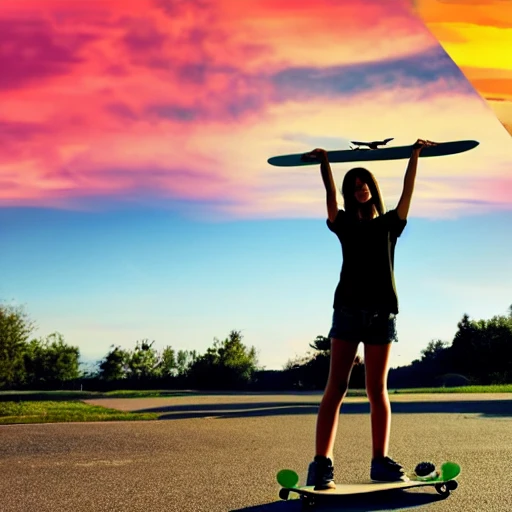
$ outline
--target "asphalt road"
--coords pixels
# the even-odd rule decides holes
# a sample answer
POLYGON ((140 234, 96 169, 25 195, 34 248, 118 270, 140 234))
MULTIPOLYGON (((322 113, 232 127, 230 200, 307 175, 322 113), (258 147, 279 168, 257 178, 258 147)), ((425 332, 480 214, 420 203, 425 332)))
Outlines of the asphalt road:
MULTIPOLYGON (((223 395, 153 399, 96 400, 91 402, 125 410, 161 411, 164 419, 152 422, 79 423, 0 426, 0 508, 1 512, 180 511, 198 511, 291 512, 300 510, 300 501, 280 501, 274 475, 281 468, 294 468, 304 479, 307 466, 313 455, 315 421, 321 394, 223 395)), ((444 501, 431 487, 357 498, 331 500, 318 510, 369 511, 405 510, 413 508, 430 512, 506 512, 512 509, 512 394, 486 395, 398 395, 392 397, 393 417, 390 455, 411 469, 422 460, 454 460, 463 466, 458 489, 444 501)), ((369 479, 370 441, 369 407, 365 398, 350 398, 343 406, 335 451, 336 479, 339 483, 365 481, 369 479)))

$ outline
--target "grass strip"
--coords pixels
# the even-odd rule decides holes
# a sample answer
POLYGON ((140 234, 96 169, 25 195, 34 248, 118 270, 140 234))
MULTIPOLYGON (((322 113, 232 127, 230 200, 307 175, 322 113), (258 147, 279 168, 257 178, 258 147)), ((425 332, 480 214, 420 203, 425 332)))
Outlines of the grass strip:
POLYGON ((390 393, 401 394, 417 394, 421 393, 438 394, 463 393, 512 393, 512 384, 505 384, 501 385, 473 386, 449 387, 421 388, 401 389, 389 390, 390 393))
POLYGON ((65 390, 61 391, 6 391, 0 392, 0 402, 7 401, 40 401, 47 400, 56 401, 83 400, 105 398, 149 398, 168 397, 195 396, 203 394, 198 392, 178 391, 142 390, 143 391, 121 390, 106 392, 70 391, 65 390))
POLYGON ((26 401, 16 402, 12 401, 0 402, 0 424, 17 424, 40 423, 71 422, 89 422, 151 420, 157 420, 159 415, 156 413, 137 413, 125 412, 98 406, 91 405, 78 401, 53 401, 46 400, 42 401, 26 401))

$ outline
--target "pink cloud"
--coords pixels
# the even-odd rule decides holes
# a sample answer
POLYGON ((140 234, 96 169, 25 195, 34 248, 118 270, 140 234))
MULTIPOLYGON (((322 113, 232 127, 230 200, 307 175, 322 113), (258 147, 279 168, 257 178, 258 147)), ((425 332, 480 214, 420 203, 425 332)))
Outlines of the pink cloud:
MULTIPOLYGON (((0 7, 0 67, 11 70, 0 81, 3 101, 0 116, 0 132, 7 134, 0 144, 0 197, 3 204, 42 204, 93 196, 127 197, 138 192, 179 200, 244 203, 262 178, 256 170, 246 170, 257 161, 265 162, 267 149, 280 133, 279 122, 294 128, 294 103, 316 104, 327 111, 366 93, 391 98, 397 89, 403 97, 430 98, 447 93, 456 101, 462 91, 460 83, 432 54, 432 38, 409 11, 407 0, 395 1, 392 10, 382 0, 342 2, 331 0, 262 1, 256 0, 181 1, 159 0, 128 3, 120 0, 103 1, 98 11, 89 5, 48 0, 42 3, 27 1, 0 7), (24 21, 13 25, 12 19, 24 21)), ((311 113, 300 130, 312 129, 311 113)))
POLYGON ((72 34, 58 33, 53 30, 50 24, 42 20, 17 20, 15 24, 10 20, 0 19, 0 68, 2 72, 0 76, 0 90, 19 88, 29 83, 33 84, 52 77, 64 75, 71 72, 75 66, 84 60, 79 53, 83 47, 93 39, 91 35, 79 32, 72 34))
POLYGON ((475 192, 475 195, 493 204, 500 204, 509 209, 512 204, 512 177, 508 176, 502 176, 500 177, 495 177, 492 179, 485 179, 483 178, 472 180, 472 187, 475 192))
POLYGON ((9 141, 24 140, 30 139, 44 131, 45 127, 44 125, 35 123, 19 122, 6 122, 0 120, 0 143, 9 141))

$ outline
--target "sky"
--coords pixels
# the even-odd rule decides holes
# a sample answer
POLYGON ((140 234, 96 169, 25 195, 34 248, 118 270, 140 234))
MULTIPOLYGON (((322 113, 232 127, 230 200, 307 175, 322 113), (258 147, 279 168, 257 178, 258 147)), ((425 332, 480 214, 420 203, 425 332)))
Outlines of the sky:
MULTIPOLYGON (((348 148, 349 141, 394 137, 391 145, 413 144, 419 137, 435 141, 476 139, 481 145, 465 154, 420 160, 408 224, 396 248, 395 271, 400 307, 397 324, 399 341, 393 348, 391 366, 409 364, 433 339, 452 340, 464 312, 477 319, 506 313, 512 301, 512 174, 512 139, 487 98, 492 92, 504 106, 510 104, 510 58, 503 53, 489 61, 481 60, 482 38, 497 26, 496 8, 504 17, 504 2, 465 0, 436 2, 404 0, 264 0, 156 0, 68 2, 56 0, 23 0, 0 4, 0 236, 0 298, 7 304, 22 305, 38 327, 35 336, 45 336, 57 330, 89 360, 102 359, 113 345, 131 349, 141 339, 155 340, 154 346, 202 352, 235 329, 242 332, 244 344, 256 347, 261 367, 280 370, 288 360, 306 354, 316 336, 327 336, 331 321, 333 297, 342 262, 339 241, 326 227, 325 195, 318 167, 276 168, 266 163, 270 156, 311 150, 348 148), (479 6, 478 15, 460 22, 472 26, 450 46, 455 14, 479 6)), ((368 166, 377 178, 388 209, 397 206, 407 161, 373 162, 368 166)), ((337 187, 352 164, 332 164, 337 187)))
POLYGON ((414 0, 414 7, 430 31, 461 70, 471 84, 487 102, 507 130, 512 136, 512 51, 512 3, 508 0, 414 0))

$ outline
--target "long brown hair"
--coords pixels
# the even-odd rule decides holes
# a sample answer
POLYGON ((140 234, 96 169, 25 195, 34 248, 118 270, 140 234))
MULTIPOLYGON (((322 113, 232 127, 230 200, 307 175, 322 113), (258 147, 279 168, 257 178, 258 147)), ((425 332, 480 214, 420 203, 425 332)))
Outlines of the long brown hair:
POLYGON ((368 185, 371 194, 371 198, 369 201, 375 208, 380 216, 386 212, 385 208, 377 181, 371 172, 364 168, 359 167, 349 170, 345 175, 342 186, 342 193, 344 200, 345 210, 350 217, 356 218, 361 205, 355 197, 355 183, 357 178, 368 185))

